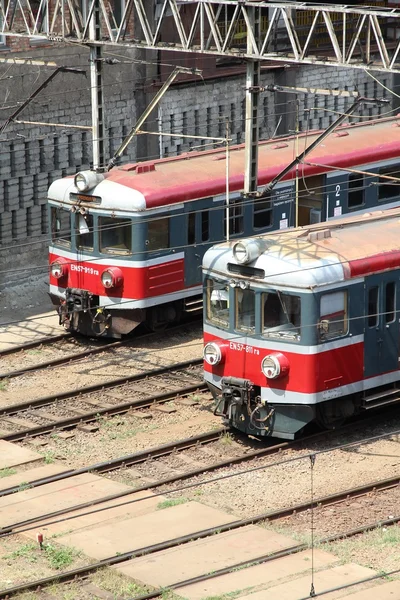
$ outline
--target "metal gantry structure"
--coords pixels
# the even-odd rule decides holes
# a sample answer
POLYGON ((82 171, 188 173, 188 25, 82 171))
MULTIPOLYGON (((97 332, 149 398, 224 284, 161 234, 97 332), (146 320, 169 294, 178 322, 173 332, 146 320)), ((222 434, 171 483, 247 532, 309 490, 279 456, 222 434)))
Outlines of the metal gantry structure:
POLYGON ((156 49, 239 57, 261 61, 270 60, 292 63, 327 65, 339 67, 366 68, 379 71, 400 72, 400 42, 396 30, 400 23, 400 10, 396 8, 353 6, 248 0, 157 0, 157 19, 150 19, 144 5, 150 0, 126 0, 122 15, 106 0, 41 0, 38 7, 38 0, 0 0, 0 34, 16 36, 46 38, 50 40, 156 49), (89 29, 95 10, 99 10, 99 38, 94 40, 89 29), (262 16, 261 36, 257 36, 254 28, 253 9, 262 16), (170 42, 163 41, 162 31, 168 28, 170 42))

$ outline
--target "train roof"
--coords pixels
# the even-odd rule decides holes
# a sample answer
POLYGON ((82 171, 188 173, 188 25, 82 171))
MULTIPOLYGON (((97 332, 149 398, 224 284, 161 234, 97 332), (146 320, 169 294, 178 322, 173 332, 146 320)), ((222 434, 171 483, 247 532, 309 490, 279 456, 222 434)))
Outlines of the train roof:
POLYGON ((244 277, 275 286, 310 289, 321 286, 333 285, 349 280, 400 267, 400 208, 366 214, 357 218, 347 218, 316 225, 281 231, 241 240, 235 240, 216 245, 207 251, 203 260, 203 271, 208 274, 221 275, 227 278, 235 278, 242 273, 244 277), (243 264, 235 258, 238 243, 242 244, 241 251, 245 247, 249 257, 253 258, 243 264))
MULTIPOLYGON (((116 167, 104 175, 104 180, 89 192, 102 198, 102 207, 138 211, 169 205, 198 198, 214 197, 226 191, 226 157, 224 149, 187 153, 176 157, 143 162, 116 167)), ((400 117, 386 118, 340 127, 307 156, 307 164, 300 165, 300 175, 308 176, 326 171, 332 171, 331 167, 338 169, 398 158, 400 154, 400 117)), ((258 159, 258 184, 263 186, 292 161, 296 153, 296 142, 294 136, 276 138, 260 143, 258 159)), ((230 147, 230 192, 241 191, 244 185, 244 145, 230 147)), ((68 201, 70 192, 77 192, 71 177, 53 182, 49 190, 49 199, 68 201)), ((302 151, 316 139, 320 132, 315 131, 299 134, 298 152, 302 151)), ((294 177, 293 171, 283 179, 290 179, 294 177)))

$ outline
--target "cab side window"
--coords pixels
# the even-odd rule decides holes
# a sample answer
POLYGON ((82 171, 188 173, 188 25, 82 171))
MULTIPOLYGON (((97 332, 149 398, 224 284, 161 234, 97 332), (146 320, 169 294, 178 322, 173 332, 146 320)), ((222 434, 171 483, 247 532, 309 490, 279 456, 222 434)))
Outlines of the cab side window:
POLYGON ((321 341, 323 341, 345 335, 348 331, 347 291, 339 291, 330 293, 323 294, 320 299, 320 318, 318 326, 319 330, 319 337, 321 341))
POLYGON ((170 245, 169 218, 154 219, 148 222, 148 230, 146 244, 148 250, 155 250, 168 249, 170 245))

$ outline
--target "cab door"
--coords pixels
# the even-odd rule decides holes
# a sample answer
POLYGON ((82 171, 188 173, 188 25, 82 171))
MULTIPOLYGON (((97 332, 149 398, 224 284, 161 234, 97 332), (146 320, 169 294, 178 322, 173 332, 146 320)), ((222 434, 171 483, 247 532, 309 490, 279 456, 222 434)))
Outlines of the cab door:
POLYGON ((392 272, 368 277, 365 284, 365 315, 364 338, 364 377, 370 377, 393 371, 398 369, 399 347, 399 284, 397 273, 392 272))
POLYGON ((213 214, 209 209, 208 203, 202 202, 192 202, 187 204, 185 213, 187 236, 187 241, 185 249, 185 287, 190 287, 201 283, 202 279, 202 260, 206 250, 213 244, 210 240, 211 219, 213 214))

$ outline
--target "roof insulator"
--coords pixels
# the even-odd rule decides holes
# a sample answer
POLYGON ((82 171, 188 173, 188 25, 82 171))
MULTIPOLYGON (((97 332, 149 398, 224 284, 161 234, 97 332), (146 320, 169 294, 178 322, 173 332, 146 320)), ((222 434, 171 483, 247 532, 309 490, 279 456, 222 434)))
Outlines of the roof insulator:
POLYGON ((316 231, 312 231, 308 234, 307 239, 310 242, 314 242, 329 238, 331 237, 331 230, 329 229, 324 229, 322 230, 316 231))

